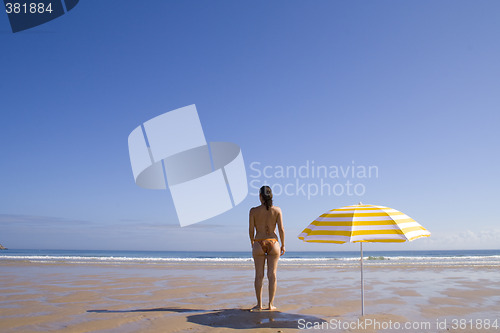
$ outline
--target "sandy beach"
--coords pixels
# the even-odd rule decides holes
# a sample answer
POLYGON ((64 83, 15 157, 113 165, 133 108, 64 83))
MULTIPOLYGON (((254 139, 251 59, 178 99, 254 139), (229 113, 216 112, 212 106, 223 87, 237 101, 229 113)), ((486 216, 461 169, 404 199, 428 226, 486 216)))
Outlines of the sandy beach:
MULTIPOLYGON (((251 263, 235 265, 215 263, 123 264, 42 263, 21 261, 0 261, 0 332, 228 332, 236 329, 252 332, 288 332, 308 329, 317 332, 446 332, 450 331, 473 332, 496 332, 499 328, 487 327, 495 321, 500 325, 500 277, 497 267, 409 266, 366 265, 365 270, 365 316, 360 318, 360 292, 359 267, 281 265, 278 272, 277 311, 255 313, 247 310, 255 304, 253 286, 253 268, 251 263)), ((267 301, 267 281, 264 287, 264 300, 267 301)))

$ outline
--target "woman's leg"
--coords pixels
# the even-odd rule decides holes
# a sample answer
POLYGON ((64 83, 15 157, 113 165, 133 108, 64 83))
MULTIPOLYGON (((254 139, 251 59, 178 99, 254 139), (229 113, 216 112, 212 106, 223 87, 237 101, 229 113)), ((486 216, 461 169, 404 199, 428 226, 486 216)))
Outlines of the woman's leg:
POLYGON ((255 266, 255 280, 254 284, 257 301, 257 305, 252 309, 258 309, 258 310, 262 309, 262 290, 264 274, 265 263, 266 257, 264 252, 258 242, 254 242, 253 248, 252 252, 255 266))
POLYGON ((277 270, 277 266, 280 255, 280 246, 278 241, 273 246, 271 250, 267 255, 267 261, 268 269, 267 274, 269 282, 269 310, 275 310, 276 308, 273 303, 277 287, 277 279, 276 274, 277 270))

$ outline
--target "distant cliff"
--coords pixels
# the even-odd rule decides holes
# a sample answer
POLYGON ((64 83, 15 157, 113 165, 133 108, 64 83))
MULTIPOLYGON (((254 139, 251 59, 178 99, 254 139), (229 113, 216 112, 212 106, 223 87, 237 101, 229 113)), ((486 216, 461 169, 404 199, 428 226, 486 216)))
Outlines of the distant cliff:
POLYGON ((0 250, 7 250, 7 248, 3 247, 0 243, 0 250))

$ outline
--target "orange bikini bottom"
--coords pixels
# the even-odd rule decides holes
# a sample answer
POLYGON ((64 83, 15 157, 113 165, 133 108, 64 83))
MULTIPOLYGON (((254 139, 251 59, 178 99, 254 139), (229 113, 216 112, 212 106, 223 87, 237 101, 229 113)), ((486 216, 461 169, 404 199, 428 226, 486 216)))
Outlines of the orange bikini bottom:
POLYGON ((274 244, 277 243, 277 240, 273 238, 271 239, 264 239, 254 240, 259 243, 261 247, 265 254, 268 254, 271 250, 272 249, 274 244))

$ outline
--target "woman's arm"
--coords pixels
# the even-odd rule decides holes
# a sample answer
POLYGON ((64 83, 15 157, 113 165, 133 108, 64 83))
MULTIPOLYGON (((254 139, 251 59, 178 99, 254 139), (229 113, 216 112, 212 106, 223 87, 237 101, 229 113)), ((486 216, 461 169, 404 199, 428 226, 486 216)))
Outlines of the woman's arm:
POLYGON ((249 235, 251 243, 252 248, 253 246, 254 242, 254 238, 255 232, 254 234, 255 225, 254 221, 253 208, 251 208, 249 214, 249 235))
POLYGON ((279 234, 281 241, 281 254, 282 256, 285 252, 285 233, 283 225, 281 208, 278 212, 277 223, 279 234))

